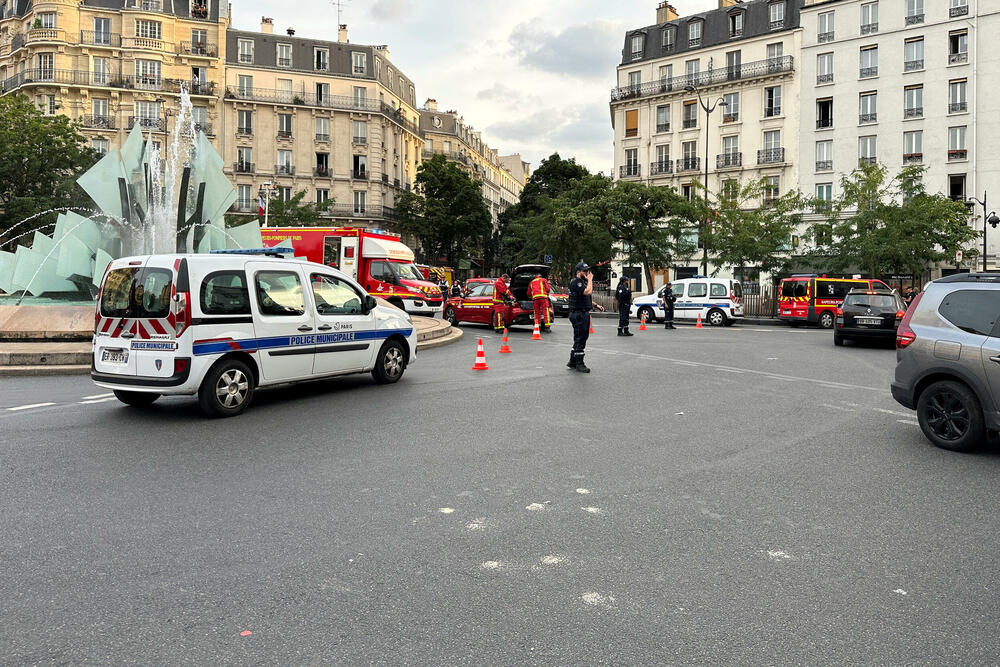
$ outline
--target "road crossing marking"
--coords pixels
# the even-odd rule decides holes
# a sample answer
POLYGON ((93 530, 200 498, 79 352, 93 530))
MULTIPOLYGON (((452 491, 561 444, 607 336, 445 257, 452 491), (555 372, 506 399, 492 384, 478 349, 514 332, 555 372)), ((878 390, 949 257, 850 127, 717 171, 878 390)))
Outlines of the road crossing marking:
POLYGON ((82 400, 84 401, 109 397, 113 396, 113 393, 109 392, 105 393, 87 396, 82 397, 81 401, 82 400))
POLYGON ((85 405, 101 403, 115 400, 117 399, 113 396, 107 397, 90 400, 79 401, 79 404, 85 405))
POLYGON ((56 404, 53 402, 45 402, 43 403, 39 403, 19 406, 7 408, 8 411, 18 411, 31 409, 35 408, 48 407, 56 404))

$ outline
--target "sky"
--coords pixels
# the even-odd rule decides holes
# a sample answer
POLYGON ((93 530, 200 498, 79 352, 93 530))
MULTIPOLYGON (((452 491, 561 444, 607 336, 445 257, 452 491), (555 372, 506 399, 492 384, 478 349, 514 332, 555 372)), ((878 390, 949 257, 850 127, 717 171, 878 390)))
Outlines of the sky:
MULTIPOLYGON (((564 158, 573 157, 593 171, 611 172, 613 156, 609 101, 627 30, 655 23, 656 0, 343 0, 343 21, 349 25, 349 41, 364 44, 388 44, 393 65, 415 82, 418 107, 428 98, 436 98, 440 110, 457 110, 469 125, 482 132, 485 141, 503 154, 519 153, 534 166, 556 151, 564 158)), ((334 0, 301 0, 287 4, 267 0, 232 0, 234 28, 259 31, 261 15, 274 18, 276 34, 294 27, 298 37, 337 40, 337 9, 334 0)), ((717 0, 672 0, 674 6, 682 17, 717 7, 717 0)))

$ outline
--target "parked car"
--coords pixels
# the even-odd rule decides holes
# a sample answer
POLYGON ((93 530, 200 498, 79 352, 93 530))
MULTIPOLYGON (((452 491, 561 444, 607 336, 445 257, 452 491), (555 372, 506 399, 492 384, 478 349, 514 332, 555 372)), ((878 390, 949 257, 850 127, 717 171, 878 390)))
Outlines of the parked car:
MULTIPOLYGON (((493 300, 493 281, 470 280, 468 285, 461 296, 449 298, 445 304, 443 317, 453 325, 465 322, 484 324, 492 324, 493 300)), ((532 324, 534 320, 533 309, 525 309, 520 303, 516 305, 509 305, 505 307, 505 322, 508 327, 517 324, 532 324)))
POLYGON ((969 451, 983 444, 988 431, 1000 430, 1000 295, 1000 274, 956 274, 932 282, 914 299, 901 321, 896 335, 897 361, 891 392, 896 401, 910 409, 915 409, 922 433, 936 446, 955 451, 969 451))
POLYGON ((893 340, 899 325, 905 313, 906 307, 900 296, 894 290, 880 289, 854 289, 847 294, 841 307, 837 307, 834 334, 834 344, 841 347, 846 340, 868 339, 873 340, 893 340))

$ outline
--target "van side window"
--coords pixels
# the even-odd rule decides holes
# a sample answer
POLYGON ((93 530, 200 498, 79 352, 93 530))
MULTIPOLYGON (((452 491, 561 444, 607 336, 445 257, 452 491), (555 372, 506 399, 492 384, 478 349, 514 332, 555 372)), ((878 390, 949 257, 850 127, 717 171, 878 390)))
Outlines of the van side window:
POLYGON ((707 283, 689 283, 688 297, 692 298, 705 297, 707 294, 707 283))
POLYGON ((350 285, 332 276, 321 274, 312 274, 310 280, 317 311, 320 315, 353 314, 362 314, 362 298, 350 285))
POLYGON ((394 276, 388 262, 380 261, 371 262, 370 269, 370 276, 373 280, 377 280, 385 282, 394 282, 394 276))
POLYGON ((216 315, 251 314, 249 295, 246 282, 246 276, 244 271, 220 271, 208 275, 202 282, 200 293, 200 304, 202 312, 206 315, 216 315))
POLYGON ((725 285, 718 283, 712 283, 710 286, 710 297, 728 297, 728 291, 725 285))
POLYGON ((261 271, 256 274, 255 281, 258 304, 262 314, 280 316, 297 316, 305 313, 302 288, 297 273, 285 271, 261 271))

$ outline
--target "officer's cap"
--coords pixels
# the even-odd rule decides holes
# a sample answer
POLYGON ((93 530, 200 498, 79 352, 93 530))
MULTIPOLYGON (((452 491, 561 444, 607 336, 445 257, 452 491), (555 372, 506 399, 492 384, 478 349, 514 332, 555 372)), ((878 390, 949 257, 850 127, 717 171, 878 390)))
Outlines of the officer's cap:
POLYGON ((577 272, 584 271, 584 272, 589 271, 591 267, 585 262, 581 261, 576 265, 575 269, 577 272))

